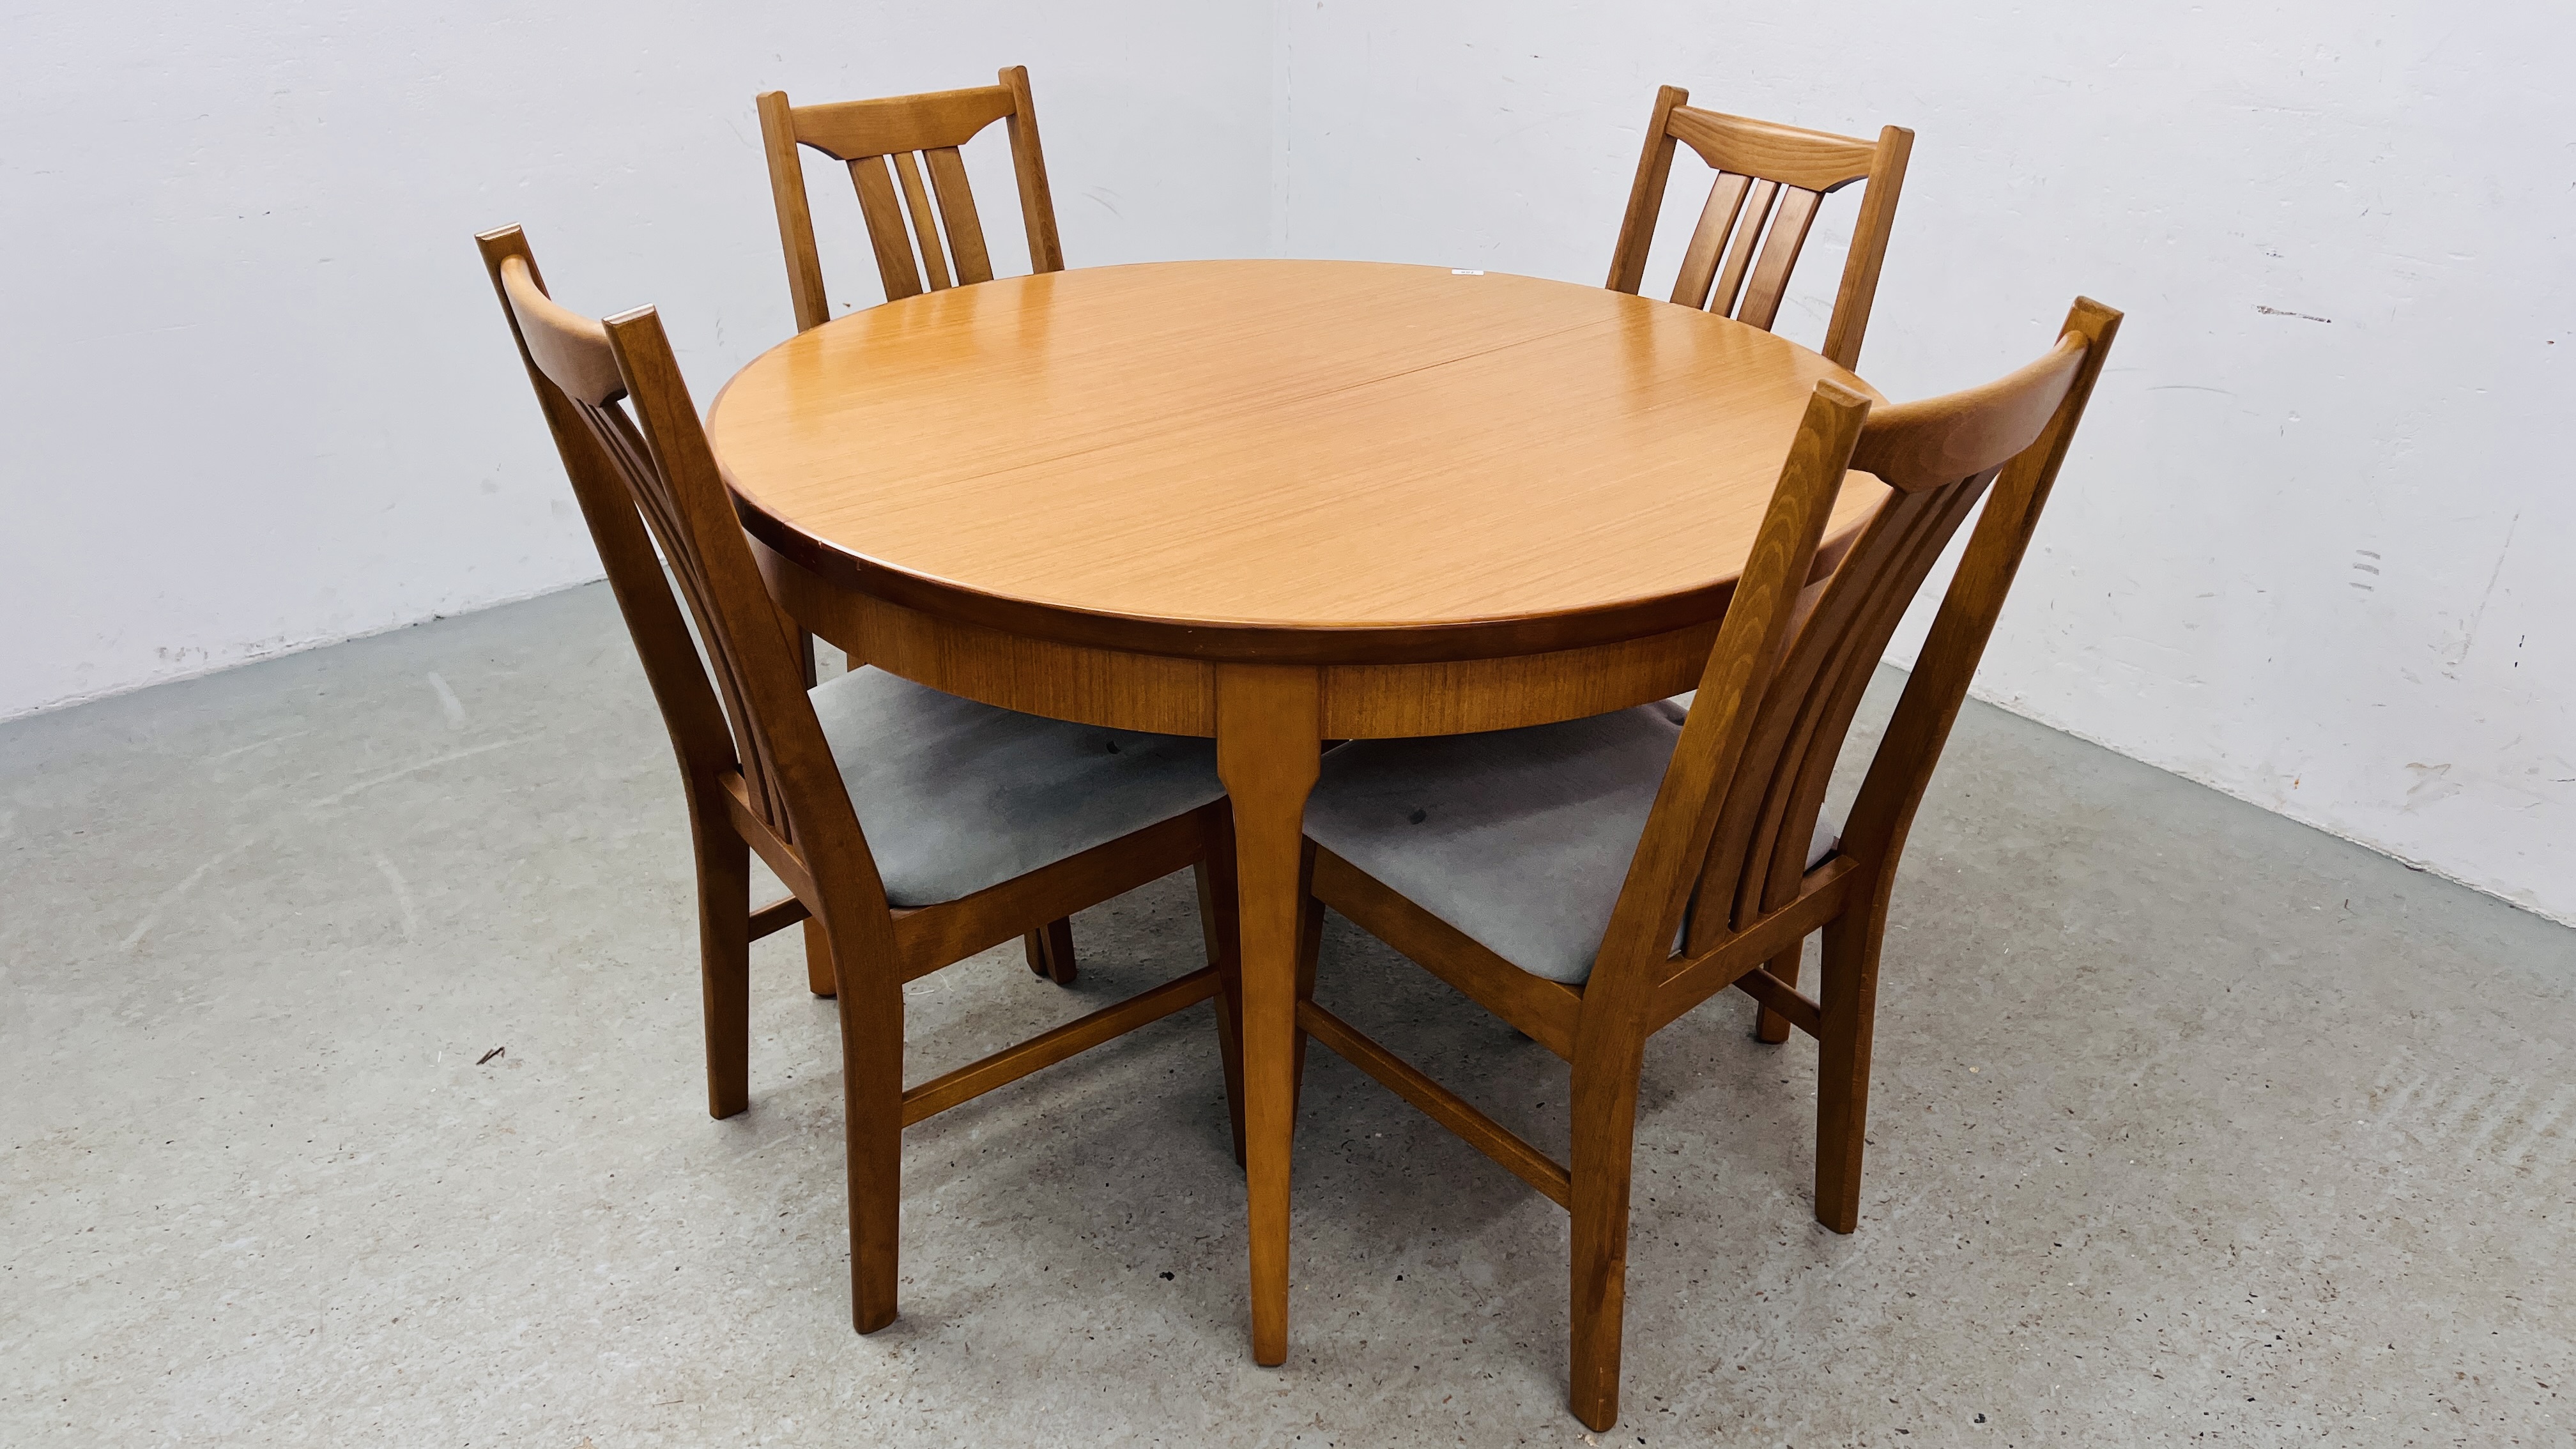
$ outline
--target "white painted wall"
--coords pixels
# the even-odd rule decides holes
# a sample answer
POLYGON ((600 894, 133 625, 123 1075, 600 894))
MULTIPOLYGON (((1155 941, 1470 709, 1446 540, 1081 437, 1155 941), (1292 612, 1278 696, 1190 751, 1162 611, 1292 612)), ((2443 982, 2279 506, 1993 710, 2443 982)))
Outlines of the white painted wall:
MULTIPOLYGON (((1615 6, 1286 0, 1285 252, 1475 265, 1599 283, 1657 83, 1687 85, 1697 104, 1865 135, 1892 121, 1919 138, 1861 371, 1898 399, 1963 386, 2036 355, 2079 290, 2127 310, 2126 330, 1979 680, 1979 693, 2015 710, 2564 919, 2576 920, 2576 505, 2566 438, 2576 346, 2576 123, 2563 80, 2576 60, 2576 9, 2370 0, 1928 7, 1888 0, 1822 6, 1641 0, 1615 6)), ((1842 197, 1813 244, 1783 332, 1818 342, 1853 205, 1842 197)), ((1666 244, 1648 278, 1668 287, 1679 244, 1666 244)))
MULTIPOLYGON (((2576 47, 2565 7, 2347 3, 1799 7, 1657 0, 1585 8, 1437 0, 1049 6, 1033 0, 669 5, 108 7, 43 0, 11 8, 0 60, 0 188, 9 216, 0 370, 0 717, 544 590, 596 573, 467 240, 481 226, 523 220, 568 302, 597 310, 660 302, 702 393, 791 326, 749 98, 771 84, 820 99, 981 82, 1003 60, 1032 65, 1072 261, 1274 253, 1472 264, 1598 282, 1655 84, 1689 84, 1702 104, 1863 133, 1893 119, 1921 136, 1863 371, 1898 398, 1978 380, 2033 354, 2079 289, 2129 310, 2129 327, 1979 686, 2007 706, 2558 916, 2576 920, 2575 498, 2554 423, 2569 414, 2576 135, 2558 88, 2576 47)), ((1849 210, 1829 211, 1782 330, 1815 341, 1849 210)), ((828 275, 846 301, 872 295, 854 212, 818 189, 828 275)), ((999 257, 1017 259, 1006 186, 984 182, 999 257)))
MULTIPOLYGON (((555 588, 599 573, 474 252, 472 232, 522 221, 561 296, 594 313, 659 303, 703 402, 732 370, 793 328, 751 97, 774 85, 816 100, 990 83, 998 63, 1031 65, 1067 254, 1075 264, 1266 252, 1272 237, 1273 15, 1182 0, 1125 0, 1113 14, 1032 0, 797 0, 749 5, 563 3, 111 5, 41 0, 8 4, 0 29, 0 191, 7 218, 0 312, 0 718, 555 588)), ((846 179, 817 174, 816 209, 835 300, 875 300, 874 271, 846 179)), ((969 150, 1000 268, 1026 269, 1000 128, 969 150)))

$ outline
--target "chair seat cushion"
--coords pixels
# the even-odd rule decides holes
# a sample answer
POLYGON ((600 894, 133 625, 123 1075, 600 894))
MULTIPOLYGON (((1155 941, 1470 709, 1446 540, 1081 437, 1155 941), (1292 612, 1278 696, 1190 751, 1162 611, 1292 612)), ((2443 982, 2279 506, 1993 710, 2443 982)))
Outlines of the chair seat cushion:
POLYGON ((1216 800, 1222 795, 1212 741, 1082 726, 997 708, 941 692, 865 666, 817 686, 810 695, 893 906, 914 907, 958 899, 1216 800))
MULTIPOLYGON (((1306 832, 1311 839, 1528 973, 1576 985, 1588 978, 1680 732, 1684 710, 1668 701, 1594 717, 1523 729, 1441 738, 1353 742, 1327 754, 1306 812, 1306 832)), ((1808 855, 1810 867, 1831 854, 1839 827, 1820 819, 1808 855)))

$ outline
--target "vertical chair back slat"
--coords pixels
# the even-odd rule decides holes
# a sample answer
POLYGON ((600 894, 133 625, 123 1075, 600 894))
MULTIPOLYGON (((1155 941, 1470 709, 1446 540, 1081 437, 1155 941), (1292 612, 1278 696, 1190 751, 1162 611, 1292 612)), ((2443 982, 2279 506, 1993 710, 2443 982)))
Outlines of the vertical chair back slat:
POLYGON ((1710 297, 1710 308, 1722 316, 1734 315, 1743 284, 1749 272, 1755 248, 1769 220, 1780 190, 1776 182, 1757 179, 1752 183, 1739 221, 1725 248, 1725 261, 1710 297))
POLYGON ((821 324, 830 317, 798 150, 807 146, 848 165, 888 301, 993 278, 990 253, 959 148, 998 119, 1007 125, 1033 272, 1061 271, 1063 261, 1025 67, 1010 67, 988 87, 799 107, 775 90, 757 98, 766 154, 799 331, 821 324))
POLYGON ((1821 204, 1821 194, 1800 188, 1784 187, 1765 236, 1764 245, 1745 294, 1734 314, 1737 320, 1768 330, 1772 327, 1796 262, 1821 204))
MULTIPOLYGON (((629 503, 643 518, 696 624, 721 705, 730 725, 749 801, 757 815, 774 831, 786 835, 786 823, 770 767, 770 752, 752 719, 735 649, 712 605, 706 571, 679 514, 630 418, 613 398, 597 404, 581 403, 583 421, 608 457, 628 491, 629 503)), ((511 267, 504 272, 505 288, 515 294, 528 282, 525 271, 511 267)), ((529 309, 519 295, 510 297, 524 324, 529 309)))
POLYGON ((1733 776, 1755 726, 1757 709, 1789 628, 1869 403, 1859 394, 1830 381, 1817 384, 1701 678, 1699 689, 1629 868, 1586 997, 1596 992, 1632 993, 1653 983, 1645 965, 1667 955, 1689 898, 1697 858, 1707 850, 1725 782, 1733 776))
POLYGON ((920 152, 927 167, 953 257, 958 284, 969 284, 991 280, 994 274, 960 152, 957 147, 939 147, 920 152))
POLYGON ((1869 584, 1883 579, 1909 542, 1925 530, 1931 515, 1930 499, 1898 493, 1885 501, 1823 586, 1786 647, 1759 703, 1751 740, 1725 790, 1712 843, 1702 863, 1688 949, 1697 954, 1747 922, 1737 901, 1755 855, 1771 840, 1780 812, 1770 806, 1768 786, 1798 739, 1802 713, 1869 600, 1869 584))
POLYGON ((919 295, 923 289, 911 242, 886 157, 874 156, 850 160, 848 167, 869 233, 887 300, 919 295))
POLYGON ((1755 836, 1745 854, 1748 864, 1737 895, 1737 924, 1743 927, 1794 898, 1804 878, 1806 858, 1836 760, 1869 681, 1908 605, 1952 536, 1985 489, 1990 473, 1929 495, 1916 526, 1900 542, 1876 586, 1861 599, 1856 620, 1837 644, 1798 708, 1798 719, 1764 789, 1755 836))
POLYGON ((1875 142, 1690 108, 1687 90, 1666 86, 1659 92, 1606 285, 1631 294, 1639 291, 1675 152, 1685 144, 1716 173, 1677 277, 1671 300, 1770 329, 1824 197, 1858 181, 1867 183, 1822 351, 1841 367, 1856 367, 1912 142, 1910 130, 1884 127, 1875 142))
MULTIPOLYGON (((581 420, 627 490, 629 506, 642 517, 696 623, 714 685, 729 724, 750 803, 763 822, 784 836, 790 834, 776 782, 770 747, 751 710, 734 635, 715 602, 706 562, 665 479, 620 401, 628 394, 621 376, 616 391, 602 395, 596 391, 573 398, 581 420)), ((549 367, 543 353, 538 360, 551 379, 577 378, 605 364, 613 373, 616 365, 604 328, 591 338, 578 325, 586 320, 559 315, 522 262, 504 261, 501 272, 504 295, 524 334, 548 338, 553 351, 569 360, 549 367)))
POLYGON ((692 571, 679 576, 696 610, 729 700, 739 701, 738 733, 748 736, 757 754, 746 756, 746 776, 757 766, 759 795, 774 830, 805 855, 818 883, 862 882, 861 919, 884 917, 882 887, 793 654, 790 632, 763 580, 656 311, 642 308, 603 320, 636 417, 616 420, 643 440, 631 476, 638 496, 661 502, 666 558, 688 558, 692 571))
POLYGON ((1747 196, 1753 178, 1737 174, 1719 173, 1713 182, 1677 277, 1671 301, 1696 309, 1707 307, 1718 264, 1747 196))
POLYGON ((889 158, 896 170, 911 223, 912 232, 931 291, 944 290, 952 285, 941 242, 940 231, 915 154, 910 152, 897 152, 889 158))

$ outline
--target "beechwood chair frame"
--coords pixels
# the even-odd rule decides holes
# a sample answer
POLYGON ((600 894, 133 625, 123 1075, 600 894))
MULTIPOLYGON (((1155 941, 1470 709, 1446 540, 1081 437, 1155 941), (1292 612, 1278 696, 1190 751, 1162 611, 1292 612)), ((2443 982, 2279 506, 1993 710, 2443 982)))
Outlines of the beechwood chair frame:
POLYGON ((1605 286, 1631 295, 1639 292, 1678 143, 1687 143, 1716 173, 1677 276, 1672 301, 1770 330, 1823 197, 1855 182, 1867 182, 1821 353, 1846 370, 1856 369, 1915 135, 1908 128, 1884 126, 1876 142, 1692 108, 1686 88, 1660 87, 1605 286))
POLYGON ((1635 1111, 1644 1045, 1652 1034, 1731 985, 1756 998, 1764 1040, 1782 1040, 1791 1025, 1820 1039, 1815 1216, 1840 1234, 1856 1228, 1875 997, 1890 894, 1912 820, 2118 327, 2119 313, 2078 298, 2052 351, 2036 363, 1985 387, 1874 411, 1865 399, 1831 382, 1819 383, 1721 628, 1588 981, 1575 987, 1529 974, 1310 839, 1299 949, 1297 1027, 1312 1035, 1572 1213, 1570 1401, 1577 1416, 1597 1431, 1616 1423, 1635 1111), (1572 1064, 1572 1162, 1562 1166, 1313 1001, 1315 958, 1328 905, 1572 1064), (1805 854, 1844 735, 1889 637, 1943 547, 1983 494, 1986 506, 1832 854, 1808 870, 1805 854), (1876 474, 1893 491, 1828 575, 1806 584, 1845 466, 1876 474), (1801 945, 1823 931, 1822 998, 1797 990, 1801 945))
POLYGON ((476 238, 669 731, 685 782, 696 856, 710 1115, 725 1119, 748 1106, 748 945, 800 919, 818 923, 839 991, 855 1327, 871 1333, 896 1317, 900 1143, 903 1128, 1198 1002, 1215 997, 1239 1158, 1242 1130, 1232 820, 1222 799, 958 900, 908 910, 892 907, 792 656, 788 626, 767 591, 656 312, 644 307, 596 322, 551 302, 521 229, 510 226, 476 238), (908 1089, 903 1085, 904 984, 1185 867, 1196 867, 1210 965, 908 1089), (748 896, 750 854, 759 854, 792 894, 754 910, 748 896), (659 541, 707 651, 703 666, 654 548, 659 541))
MULTIPOLYGON (((959 148, 998 119, 1006 122, 1034 272, 1061 271, 1064 266, 1026 67, 1002 68, 995 86, 797 107, 783 91, 764 92, 755 98, 798 331, 807 331, 830 318, 799 149, 806 145, 847 165, 860 201, 887 301, 921 294, 926 273, 931 290, 992 279, 989 255, 959 148)), ((1068 986, 1077 978, 1071 922, 1057 919, 1024 937, 1025 956, 1032 971, 1068 986)), ((812 639, 799 627, 795 647, 809 685, 816 681, 812 639)))
POLYGON ((794 107, 784 91, 762 92, 756 101, 798 330, 806 331, 830 319, 799 149, 803 145, 848 165, 889 302, 958 285, 992 280, 991 260, 959 148, 997 120, 1006 122, 1032 269, 1040 274, 1065 268, 1026 69, 1015 65, 1001 69, 994 86, 794 107))
MULTIPOLYGON (((959 148, 998 119, 1006 123, 1033 273, 1062 271, 1064 264, 1027 70, 1015 65, 1001 69, 993 86, 795 107, 781 89, 759 94, 755 99, 798 332, 831 320, 799 147, 809 147, 846 164, 857 193, 887 302, 931 291, 993 279, 989 252, 959 148)), ((1029 934, 1024 945, 1031 970, 1069 985, 1075 970, 1070 923, 1059 920, 1029 934)), ((794 643, 808 685, 817 681, 812 638, 800 628, 794 643)))

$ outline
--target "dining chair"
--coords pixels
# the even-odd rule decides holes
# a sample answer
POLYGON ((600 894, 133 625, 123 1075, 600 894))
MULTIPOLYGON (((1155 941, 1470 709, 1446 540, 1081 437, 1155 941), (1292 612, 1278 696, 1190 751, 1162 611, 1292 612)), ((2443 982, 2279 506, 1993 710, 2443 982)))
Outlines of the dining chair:
POLYGON ((1308 891, 1300 935, 1297 1025, 1571 1212, 1571 1407, 1596 1431, 1616 1421, 1631 1165, 1641 1061, 1648 1036, 1730 985, 1752 994, 1769 1016, 1820 1038, 1815 1215, 1837 1233, 1856 1228, 1874 1006, 1888 902, 1910 824, 2114 336, 2120 314, 2079 298, 2051 352, 1999 382, 1884 409, 1828 381, 1817 386, 1689 707, 1667 702, 1553 725, 1445 739, 1355 741, 1325 756, 1306 812, 1308 891), (1328 905, 1571 1063, 1571 1163, 1562 1166, 1314 1001, 1314 962, 1328 905), (1983 495, 1986 506, 1846 822, 1821 818, 1826 787, 1859 699, 1897 623, 1945 544, 1983 495), (1892 490, 1829 574, 1807 583, 1845 467, 1873 473, 1892 490), (1822 931, 1822 999, 1797 991, 1800 946, 1822 931))
POLYGON ((1006 121, 1033 273, 1061 271, 1064 266, 1026 67, 1001 69, 995 86, 795 107, 783 91, 762 92, 756 101, 798 330, 808 330, 830 319, 798 146, 809 147, 848 165, 889 302, 937 289, 993 279, 992 265, 959 148, 997 120, 1006 121))
MULTIPOLYGON (((846 164, 855 186, 888 302, 922 293, 925 273, 932 291, 993 278, 989 255, 959 148, 997 120, 1006 120, 1033 272, 1062 271, 1064 266, 1026 67, 1001 69, 995 86, 797 107, 782 90, 760 93, 756 103, 798 332, 830 320, 799 150, 805 145, 846 164)), ((1030 969, 1069 984, 1075 970, 1069 922, 1055 922, 1025 938, 1030 969)), ((794 648, 808 686, 818 679, 813 638, 799 627, 794 648)))
POLYGON ((1062 723, 966 701, 865 666, 807 690, 790 655, 789 631, 760 574, 655 310, 645 307, 597 322, 551 302, 522 231, 514 226, 478 236, 483 256, 669 732, 685 785, 697 864, 703 1006, 711 1116, 727 1118, 748 1106, 748 945, 797 920, 817 920, 835 973, 840 1024, 855 1326, 869 1333, 896 1316, 900 1139, 903 1128, 1207 998, 1218 997, 1220 1042, 1240 1147, 1240 1067, 1230 822, 1210 742, 1062 723), (911 1088, 904 1087, 904 984, 1185 867, 1197 866, 1211 964, 911 1088), (756 852, 791 893, 755 910, 749 905, 749 857, 756 852))
POLYGON ((1678 142, 1687 144, 1716 173, 1677 274, 1672 301, 1770 330, 1824 195, 1857 182, 1867 182, 1821 352, 1840 366, 1854 370, 1868 322, 1914 136, 1906 127, 1884 126, 1875 142, 1689 107, 1687 89, 1661 86, 1635 176, 1606 286, 1613 291, 1639 293, 1678 142))

